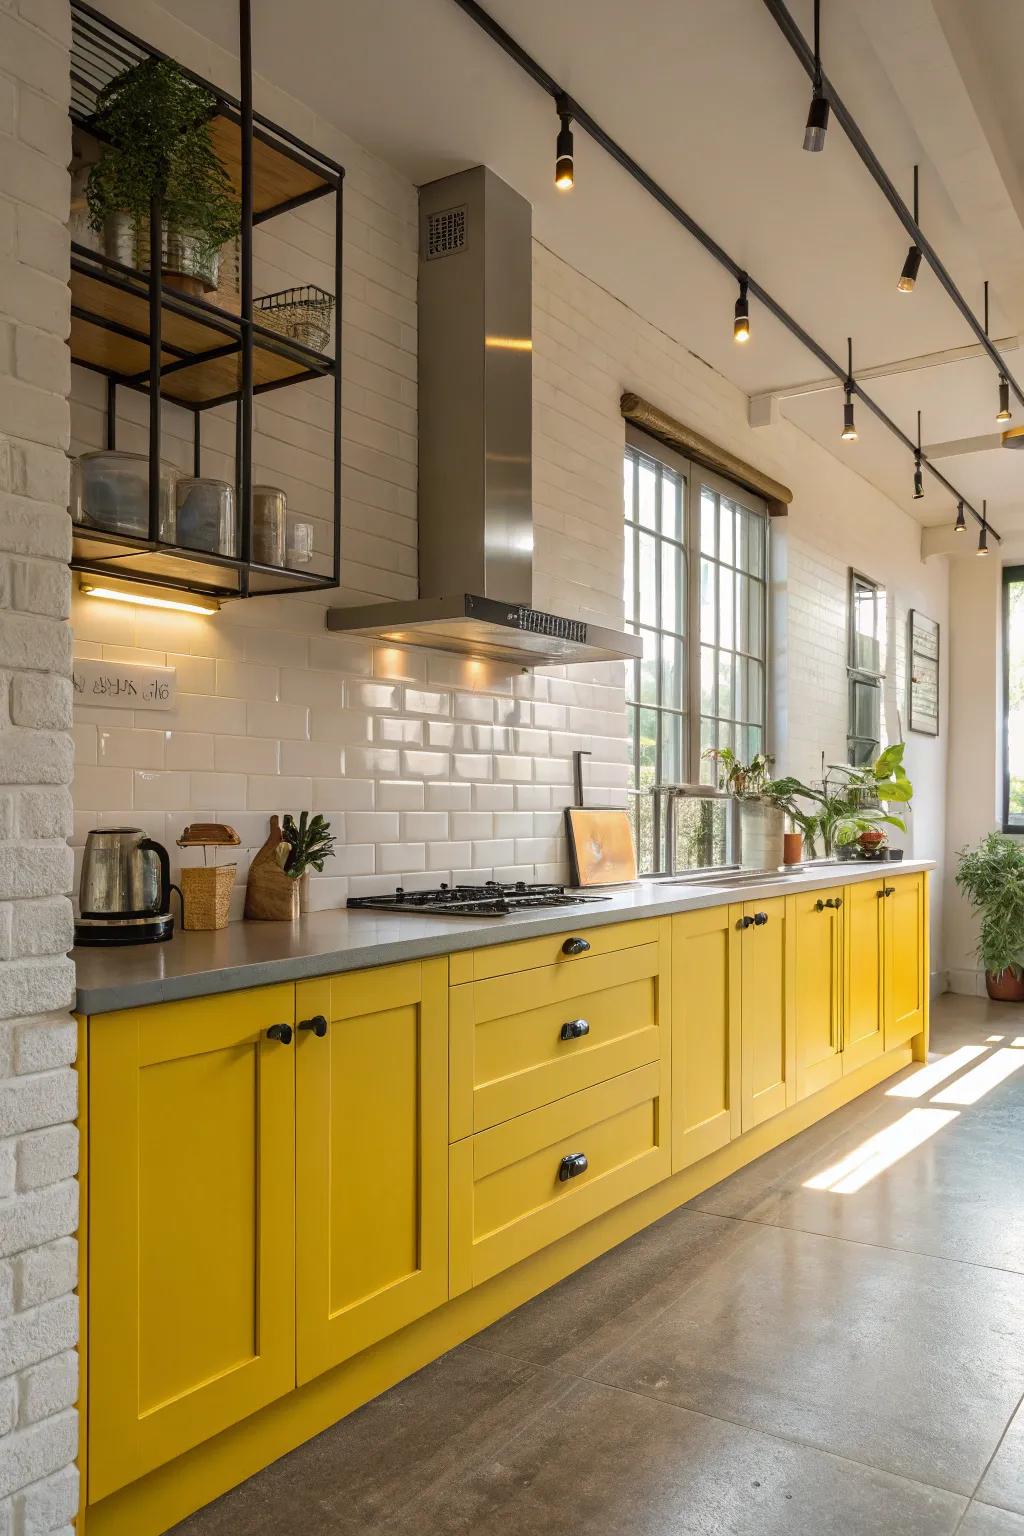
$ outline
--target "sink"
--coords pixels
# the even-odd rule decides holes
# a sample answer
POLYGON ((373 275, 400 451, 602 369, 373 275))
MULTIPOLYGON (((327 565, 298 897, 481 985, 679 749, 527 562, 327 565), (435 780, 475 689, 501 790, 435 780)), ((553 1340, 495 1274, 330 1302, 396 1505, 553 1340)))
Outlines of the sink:
POLYGON ((720 874, 709 875, 703 872, 699 875, 691 876, 671 876, 662 879, 657 883, 674 886, 688 886, 697 889, 729 889, 789 880, 801 872, 800 866, 794 866, 791 872, 780 870, 750 871, 724 871, 720 874))

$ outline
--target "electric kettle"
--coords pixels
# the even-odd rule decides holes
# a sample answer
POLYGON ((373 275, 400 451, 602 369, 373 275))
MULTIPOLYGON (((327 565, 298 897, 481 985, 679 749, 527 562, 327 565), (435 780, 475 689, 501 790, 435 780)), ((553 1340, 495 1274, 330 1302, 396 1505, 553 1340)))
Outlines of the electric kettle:
POLYGON ((75 943, 82 945, 122 945, 169 940, 174 929, 169 900, 172 888, 167 849, 135 828, 92 830, 87 835, 79 892, 80 917, 75 926, 75 943))

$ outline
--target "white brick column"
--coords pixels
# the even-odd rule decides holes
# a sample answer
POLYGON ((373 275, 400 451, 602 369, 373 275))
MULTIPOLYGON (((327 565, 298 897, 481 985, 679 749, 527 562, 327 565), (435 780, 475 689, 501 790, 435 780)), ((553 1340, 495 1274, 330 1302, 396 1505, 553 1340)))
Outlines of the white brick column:
POLYGON ((74 997, 74 967, 66 953, 72 941, 70 836, 72 775, 67 483, 70 367, 68 349, 69 52, 70 20, 67 0, 3 0, 0 4, 0 1536, 33 1536, 68 1531, 76 1508, 77 1282, 77 1165, 75 1027, 68 1013, 74 997))

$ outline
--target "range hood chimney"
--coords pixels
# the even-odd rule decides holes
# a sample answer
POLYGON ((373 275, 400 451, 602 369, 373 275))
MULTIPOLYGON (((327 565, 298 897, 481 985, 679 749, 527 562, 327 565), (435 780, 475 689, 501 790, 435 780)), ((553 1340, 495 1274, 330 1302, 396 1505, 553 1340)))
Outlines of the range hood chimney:
POLYGON ((419 599, 330 609, 326 621, 331 630, 532 666, 627 659, 641 655, 640 637, 532 608, 532 212, 529 203, 487 168, 480 166, 426 185, 420 190, 419 325, 419 599))

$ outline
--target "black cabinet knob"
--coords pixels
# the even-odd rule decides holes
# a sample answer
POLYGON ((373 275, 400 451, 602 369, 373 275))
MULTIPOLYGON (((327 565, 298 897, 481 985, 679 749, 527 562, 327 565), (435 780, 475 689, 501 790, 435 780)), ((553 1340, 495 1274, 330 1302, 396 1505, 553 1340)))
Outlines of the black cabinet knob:
POLYGON ((738 927, 745 930, 754 925, 755 919, 749 915, 743 915, 739 920, 738 927))
POLYGON ((833 904, 834 908, 838 910, 843 906, 843 898, 839 897, 834 899, 833 904))
POLYGON ((318 1039, 326 1036, 328 1029, 328 1021, 323 1015, 317 1015, 308 1019, 299 1021, 298 1029, 312 1032, 318 1039))
POLYGON ((589 942, 583 938, 578 936, 567 938, 562 946, 562 952, 568 956, 573 956, 588 952, 591 946, 589 942))
POLYGON ((286 1045, 291 1043, 293 1036, 293 1031, 291 1026, 286 1023, 280 1023, 270 1026, 266 1031, 266 1035, 268 1039, 274 1040, 286 1045))
POLYGON ((561 1027, 559 1038, 563 1041, 575 1040, 588 1034, 590 1030, 589 1022, 585 1019, 579 1018, 564 1023, 561 1027))
POLYGON ((884 892, 885 897, 889 897, 895 893, 895 887, 885 887, 884 892))
POLYGON ((825 910, 826 906, 830 906, 832 902, 826 902, 819 898, 815 903, 815 909, 817 912, 821 912, 825 910))
POLYGON ((768 923, 768 914, 764 912, 758 912, 754 914, 753 921, 756 926, 762 926, 768 923))
POLYGON ((587 1156, 581 1152, 564 1156, 561 1160, 558 1172, 558 1182, 565 1182, 584 1173, 589 1166, 587 1156))

